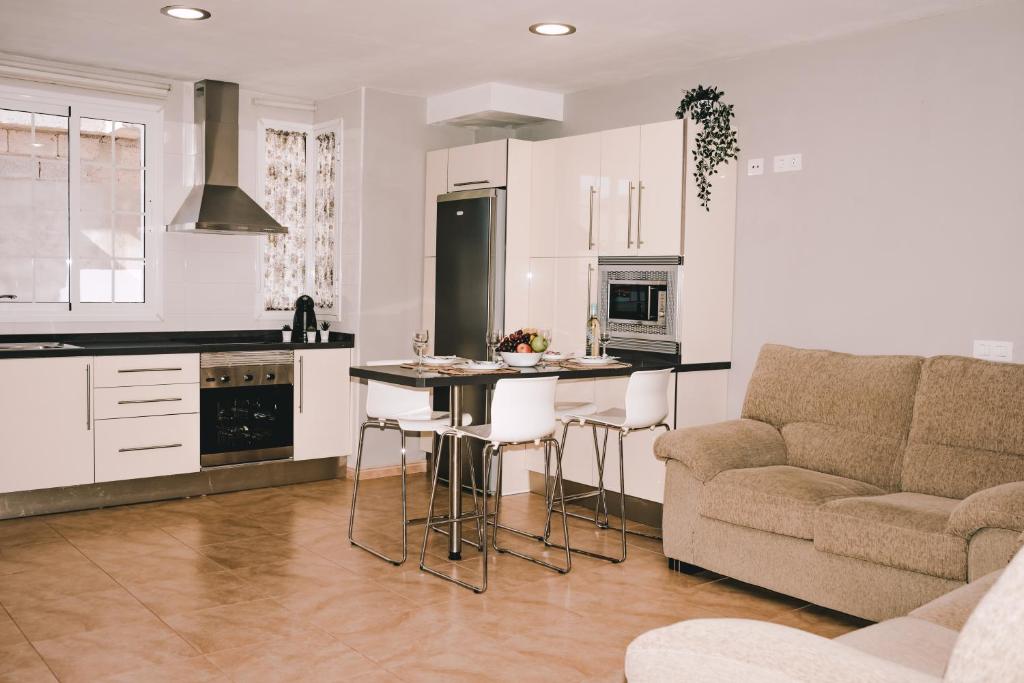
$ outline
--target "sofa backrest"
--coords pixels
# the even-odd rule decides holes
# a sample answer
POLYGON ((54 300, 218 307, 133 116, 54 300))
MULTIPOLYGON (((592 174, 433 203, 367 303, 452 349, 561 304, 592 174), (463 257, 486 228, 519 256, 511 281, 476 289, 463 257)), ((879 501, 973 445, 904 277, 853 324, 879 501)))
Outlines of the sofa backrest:
POLYGON ((905 491, 962 499, 979 490, 1005 483, 1024 480, 1024 365, 992 362, 956 356, 937 356, 925 361, 915 404, 910 438, 904 458, 901 488, 905 491))
POLYGON ((769 423, 780 429, 787 446, 789 464, 870 483, 890 491, 898 490, 902 465, 902 455, 911 423, 915 395, 923 358, 911 356, 862 356, 826 351, 800 349, 778 345, 765 345, 761 351, 746 394, 742 417, 769 423))

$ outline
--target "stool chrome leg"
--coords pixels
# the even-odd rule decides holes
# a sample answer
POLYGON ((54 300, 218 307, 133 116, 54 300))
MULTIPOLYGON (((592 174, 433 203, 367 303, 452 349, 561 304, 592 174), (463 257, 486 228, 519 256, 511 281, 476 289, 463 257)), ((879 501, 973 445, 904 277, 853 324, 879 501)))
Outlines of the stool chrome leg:
POLYGON ((406 437, 404 431, 396 424, 389 421, 367 420, 361 424, 357 450, 357 456, 354 474, 354 482, 347 537, 348 541, 354 546, 366 551, 379 558, 398 566, 402 565, 407 559, 408 554, 407 535, 408 518, 407 513, 406 454, 406 437), (388 429, 396 429, 401 434, 401 472, 402 546, 402 554, 400 559, 393 558, 365 544, 354 539, 354 529, 361 472, 365 432, 370 426, 378 426, 381 431, 388 429))
MULTIPOLYGON (((497 462, 498 472, 495 496, 494 531, 492 537, 493 549, 499 553, 506 553, 548 568, 563 574, 571 572, 571 553, 566 549, 566 562, 562 567, 522 552, 498 545, 498 529, 507 531, 536 540, 542 540, 536 535, 526 531, 505 525, 500 522, 502 470, 504 446, 497 446, 497 462)), ((556 491, 560 493, 562 522, 564 537, 568 546, 568 530, 562 486, 561 453, 560 447, 556 441, 550 439, 545 441, 545 447, 546 453, 552 442, 557 450, 556 455, 556 480, 552 488, 553 496, 556 491)), ((548 504, 548 519, 550 519, 552 505, 548 504)))
MULTIPOLYGON (((483 510, 474 510, 473 514, 456 517, 450 514, 444 520, 433 517, 439 469, 435 467, 435 474, 433 479, 424 532, 423 546, 421 547, 419 568, 425 572, 479 593, 485 592, 487 588, 488 554, 486 539, 486 524, 483 525, 484 535, 482 546, 483 571, 481 584, 477 585, 464 581, 426 565, 425 560, 425 555, 430 533, 436 526, 450 525, 460 522, 478 520, 482 518, 486 521, 487 511, 487 487, 483 486, 482 499, 483 510)), ((489 482, 489 444, 484 450, 484 480, 489 482)), ((459 438, 453 433, 445 433, 452 438, 459 438)), ((450 452, 455 452, 453 447, 450 452)))

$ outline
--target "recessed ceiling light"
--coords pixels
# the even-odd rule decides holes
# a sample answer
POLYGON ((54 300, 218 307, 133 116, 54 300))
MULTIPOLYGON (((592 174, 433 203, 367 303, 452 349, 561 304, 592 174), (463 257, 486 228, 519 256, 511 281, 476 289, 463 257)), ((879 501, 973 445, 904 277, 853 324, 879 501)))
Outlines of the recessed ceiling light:
POLYGON ((210 18, 211 13, 207 10, 179 5, 169 5, 161 8, 160 12, 167 16, 178 19, 187 20, 202 20, 210 18))
POLYGON ((561 23, 544 22, 533 25, 529 27, 529 31, 535 34, 545 36, 562 36, 572 34, 576 32, 576 27, 569 24, 561 23))

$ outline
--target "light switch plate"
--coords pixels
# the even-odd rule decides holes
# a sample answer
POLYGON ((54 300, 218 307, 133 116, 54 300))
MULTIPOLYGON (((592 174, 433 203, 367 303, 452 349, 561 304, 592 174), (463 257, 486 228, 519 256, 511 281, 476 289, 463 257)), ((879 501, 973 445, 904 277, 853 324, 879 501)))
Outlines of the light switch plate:
POLYGON ((764 172, 764 158, 758 158, 754 159, 749 159, 747 163, 747 176, 753 176, 762 175, 764 172))
POLYGON ((773 171, 776 173, 791 172, 802 170, 802 156, 799 152, 794 154, 778 155, 773 157, 773 171))
POLYGON ((974 340, 973 345, 973 356, 980 359, 1004 362, 1012 362, 1013 358, 1013 343, 1009 341, 979 340, 974 340))

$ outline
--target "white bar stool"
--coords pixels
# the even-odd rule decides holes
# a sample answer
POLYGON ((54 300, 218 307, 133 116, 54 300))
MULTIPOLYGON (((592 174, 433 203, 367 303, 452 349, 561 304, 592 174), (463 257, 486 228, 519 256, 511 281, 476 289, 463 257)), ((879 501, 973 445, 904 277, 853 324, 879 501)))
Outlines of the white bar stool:
MULTIPOLYGON (((560 446, 564 446, 569 427, 574 424, 584 427, 589 426, 593 429, 596 462, 598 470, 598 490, 566 496, 562 495, 562 504, 596 496, 594 518, 571 512, 566 515, 594 522, 597 527, 621 531, 621 556, 615 557, 576 548, 569 548, 572 552, 616 563, 624 561, 627 555, 626 534, 630 533, 660 540, 660 535, 626 529, 626 514, 623 439, 631 432, 647 429, 670 428, 664 421, 669 413, 667 390, 672 370, 667 368, 663 370, 638 371, 630 375, 625 393, 625 410, 617 408, 586 414, 566 414, 562 419, 564 425, 560 446), (618 434, 620 512, 621 528, 609 527, 604 472, 609 432, 615 430, 618 434), (603 444, 599 448, 597 431, 599 427, 604 429, 603 444), (604 514, 604 521, 599 516, 602 509, 604 514)), ((550 500, 548 506, 548 520, 545 526, 544 539, 547 545, 560 548, 565 547, 549 542, 551 510, 555 500, 550 500)))
MULTIPOLYGON (((533 444, 554 448, 556 457, 556 477, 554 487, 558 493, 557 500, 565 499, 562 487, 561 446, 553 435, 556 424, 553 400, 558 377, 502 379, 495 384, 491 404, 491 423, 486 425, 451 428, 445 431, 441 437, 475 439, 485 442, 483 457, 484 466, 482 508, 474 504, 473 513, 454 519, 434 518, 434 506, 439 468, 435 467, 419 569, 479 593, 486 592, 488 577, 487 527, 493 526, 492 546, 496 552, 510 554, 562 573, 571 571, 571 552, 565 547, 565 566, 559 566, 521 552, 499 546, 497 537, 499 528, 540 541, 541 536, 500 524, 503 452, 506 446, 533 444), (431 530, 454 523, 482 519, 483 523, 481 542, 483 553, 482 583, 476 585, 427 566, 425 562, 426 548, 431 530), (495 511, 491 522, 487 502, 492 457, 496 457, 497 475, 495 490, 495 511)), ((563 531, 568 547, 568 524, 564 501, 560 507, 563 531)), ((547 499, 549 524, 556 496, 547 499)))
MULTIPOLYGON (((406 435, 428 432, 440 433, 448 429, 450 422, 449 413, 433 411, 431 403, 431 390, 398 386, 369 380, 367 387, 366 411, 367 419, 360 427, 354 476, 354 483, 347 538, 351 544, 397 566, 403 564, 408 557, 407 527, 416 520, 409 520, 407 513, 407 486, 406 435), (377 427, 382 431, 390 429, 399 431, 401 440, 401 469, 402 553, 400 560, 393 558, 355 539, 353 534, 356 514, 361 472, 365 431, 371 427, 377 427)), ((400 365, 409 361, 399 360, 366 362, 366 365, 400 365)), ((462 417, 466 425, 472 418, 467 414, 462 417)))

